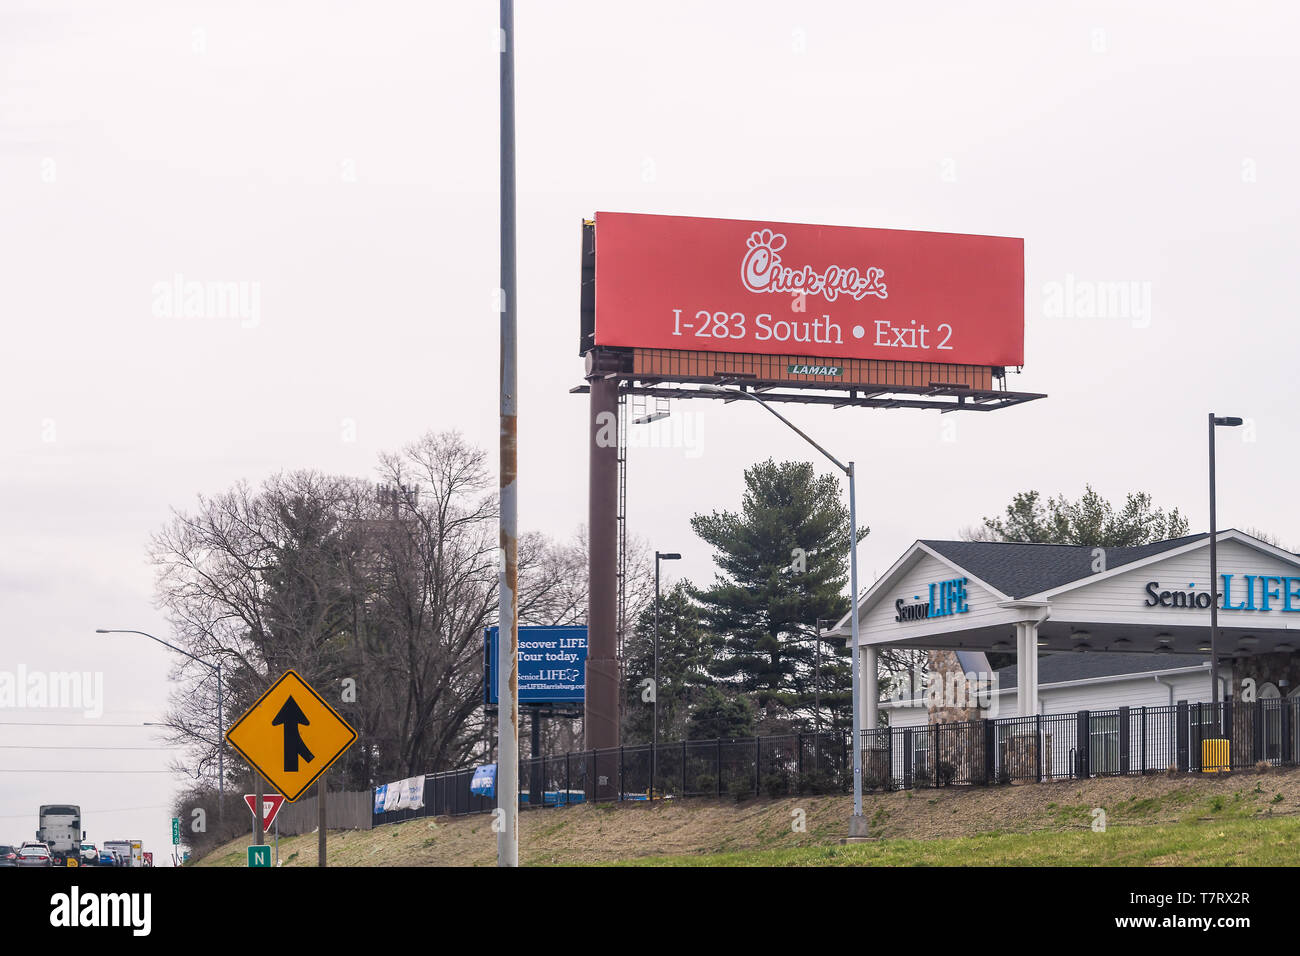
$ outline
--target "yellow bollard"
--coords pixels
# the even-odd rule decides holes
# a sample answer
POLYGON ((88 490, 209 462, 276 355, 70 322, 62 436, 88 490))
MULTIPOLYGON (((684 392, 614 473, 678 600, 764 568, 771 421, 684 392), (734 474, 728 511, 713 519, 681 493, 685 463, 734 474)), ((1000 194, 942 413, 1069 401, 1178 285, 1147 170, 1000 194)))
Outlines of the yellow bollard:
POLYGON ((1229 756, 1230 741, 1225 738, 1211 738, 1202 740, 1202 772, 1209 773, 1226 772, 1230 769, 1229 756))

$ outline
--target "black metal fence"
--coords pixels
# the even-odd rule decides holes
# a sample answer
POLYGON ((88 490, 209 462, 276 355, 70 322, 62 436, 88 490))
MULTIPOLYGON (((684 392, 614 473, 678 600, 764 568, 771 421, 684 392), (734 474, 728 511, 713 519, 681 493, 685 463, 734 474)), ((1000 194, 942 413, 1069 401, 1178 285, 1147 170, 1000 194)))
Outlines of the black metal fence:
MULTIPOLYGON (((863 790, 874 791, 962 785, 986 785, 1131 774, 1249 769, 1260 763, 1291 765, 1300 763, 1300 700, 1273 699, 1142 707, 877 729, 862 731, 863 790), (1227 740, 1227 746, 1204 746, 1210 740, 1227 740)), ((714 797, 781 796, 808 793, 841 793, 851 790, 852 764, 849 732, 659 743, 654 753, 648 744, 520 760, 521 807, 547 807, 583 803, 714 797)), ((471 793, 472 769, 426 775, 423 808, 374 813, 373 826, 415 817, 488 813, 496 806, 495 798, 471 793)))
POLYGON ((1157 707, 1121 707, 1115 709, 869 730, 862 733, 864 790, 881 790, 958 785, 979 785, 1163 772, 1207 772, 1249 769, 1263 762, 1274 765, 1300 763, 1296 730, 1300 701, 1273 699, 1249 702, 1187 703, 1157 707), (1226 745, 1206 746, 1207 741, 1226 741, 1226 745))
MULTIPOLYGON (((526 758, 520 761, 520 803, 523 808, 590 803, 731 796, 740 799, 761 794, 836 793, 850 790, 852 762, 849 732, 805 733, 747 738, 664 742, 654 749, 648 744, 570 753, 553 757, 526 758)), ((373 813, 373 826, 426 816, 490 813, 496 806, 495 798, 471 793, 470 788, 473 769, 430 774, 425 776, 424 807, 373 813)))

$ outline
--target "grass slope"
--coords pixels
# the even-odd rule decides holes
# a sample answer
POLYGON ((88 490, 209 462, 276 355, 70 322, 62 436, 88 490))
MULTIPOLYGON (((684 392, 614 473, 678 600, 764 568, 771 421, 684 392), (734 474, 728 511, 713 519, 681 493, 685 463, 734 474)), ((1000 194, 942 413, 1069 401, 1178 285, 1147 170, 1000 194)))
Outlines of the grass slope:
MULTIPOLYGON (((637 864, 642 865, 1167 865, 1291 864, 1300 857, 1300 769, 1296 770, 1222 776, 1153 776, 982 788, 954 788, 868 795, 863 804, 875 841, 840 847, 851 804, 842 796, 726 801, 692 800, 654 804, 588 805, 521 814, 521 862, 525 865, 637 864), (1092 830, 1097 809, 1105 813, 1106 832, 1092 830)), ((330 832, 329 861, 333 866, 494 865, 497 841, 487 816, 418 819, 365 831, 330 832)), ((280 840, 281 865, 316 865, 317 837, 312 833, 280 840)), ((244 866, 247 837, 216 850, 197 865, 244 866)))
POLYGON ((1041 832, 1025 834, 993 833, 965 838, 930 840, 890 840, 847 846, 806 847, 713 854, 651 857, 614 863, 610 865, 665 866, 1156 866, 1296 865, 1300 840, 1300 818, 1261 819, 1113 827, 1104 832, 1041 832))

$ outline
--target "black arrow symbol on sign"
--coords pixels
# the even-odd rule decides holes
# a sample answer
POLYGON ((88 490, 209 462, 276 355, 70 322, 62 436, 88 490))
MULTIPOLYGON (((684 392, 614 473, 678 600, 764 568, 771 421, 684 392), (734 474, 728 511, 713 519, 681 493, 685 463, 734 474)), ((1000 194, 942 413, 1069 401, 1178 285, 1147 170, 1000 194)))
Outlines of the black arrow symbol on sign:
POLYGON ((272 721, 273 726, 284 726, 284 772, 298 772, 298 761, 300 756, 309 763, 315 758, 303 742, 298 726, 309 726, 310 722, 293 697, 289 696, 272 721))

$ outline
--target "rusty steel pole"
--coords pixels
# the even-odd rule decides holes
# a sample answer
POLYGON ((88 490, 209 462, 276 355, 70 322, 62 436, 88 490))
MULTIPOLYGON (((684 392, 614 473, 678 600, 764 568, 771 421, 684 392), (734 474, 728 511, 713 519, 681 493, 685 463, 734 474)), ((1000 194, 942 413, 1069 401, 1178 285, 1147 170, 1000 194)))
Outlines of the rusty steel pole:
MULTIPOLYGON (((585 749, 592 750, 617 748, 620 743, 619 710, 619 662, 617 657, 618 425, 618 381, 613 360, 598 350, 588 353, 586 375, 590 388, 589 486, 588 542, 589 546, 589 580, 588 613, 589 643, 586 670, 584 722, 585 749)), ((613 785, 611 770, 598 757, 596 788, 604 796, 613 785)))
POLYGON ((500 479, 498 696, 498 748, 496 782, 497 803, 498 866, 518 867, 519 751, 517 563, 517 348, 513 11, 513 0, 500 0, 500 336, 501 342, 500 387, 500 479))

